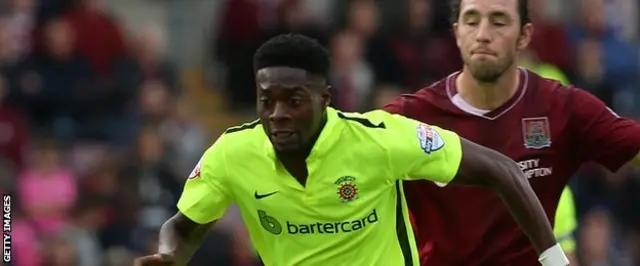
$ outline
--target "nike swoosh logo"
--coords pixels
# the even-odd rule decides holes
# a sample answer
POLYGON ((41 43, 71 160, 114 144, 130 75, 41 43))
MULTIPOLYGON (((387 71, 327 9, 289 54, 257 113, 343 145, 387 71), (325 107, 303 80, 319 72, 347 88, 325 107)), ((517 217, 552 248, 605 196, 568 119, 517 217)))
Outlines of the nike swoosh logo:
POLYGON ((279 191, 270 192, 272 193, 262 194, 258 194, 257 190, 254 194, 254 196, 256 199, 260 199, 271 196, 272 195, 277 193, 279 191))

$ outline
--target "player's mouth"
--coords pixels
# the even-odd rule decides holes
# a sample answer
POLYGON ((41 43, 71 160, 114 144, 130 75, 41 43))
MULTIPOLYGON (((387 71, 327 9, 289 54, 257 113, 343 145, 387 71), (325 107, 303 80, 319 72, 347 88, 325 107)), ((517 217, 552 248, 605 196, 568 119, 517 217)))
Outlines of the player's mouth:
POLYGON ((295 137, 296 136, 295 131, 291 130, 274 130, 270 132, 270 136, 274 144, 286 144, 291 142, 295 137))
POLYGON ((495 54, 493 51, 486 49, 476 49, 472 51, 473 56, 474 55, 479 55, 492 56, 496 56, 496 52, 495 54))

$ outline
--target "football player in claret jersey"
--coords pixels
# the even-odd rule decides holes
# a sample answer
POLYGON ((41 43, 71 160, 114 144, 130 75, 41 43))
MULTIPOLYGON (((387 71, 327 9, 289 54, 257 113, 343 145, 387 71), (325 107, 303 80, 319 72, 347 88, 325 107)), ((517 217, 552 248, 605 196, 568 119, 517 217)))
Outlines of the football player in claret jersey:
MULTIPOLYGON (((165 223, 161 229, 158 253, 138 259, 137 265, 184 265, 198 246, 203 234, 213 222, 222 217, 229 204, 236 202, 249 232, 250 237, 263 263, 268 266, 313 265, 332 265, 385 266, 418 265, 418 255, 404 199, 401 180, 425 178, 435 182, 489 186, 501 195, 539 252, 556 245, 551 227, 540 204, 516 163, 501 154, 460 138, 454 133, 380 110, 364 114, 344 113, 328 107, 331 97, 327 83, 329 61, 327 52, 315 41, 300 35, 280 35, 269 40, 256 52, 254 61, 259 120, 229 129, 207 150, 188 180, 178 205, 179 213, 165 223)), ((558 265, 565 265, 566 258, 562 252, 554 258, 558 265)))
MULTIPOLYGON (((543 78, 516 65, 516 57, 527 45, 534 29, 528 15, 527 0, 453 0, 453 31, 464 62, 463 70, 412 94, 401 96, 383 109, 448 129, 471 141, 503 153, 517 162, 540 199, 550 220, 553 220, 559 198, 569 179, 584 162, 596 162, 614 171, 626 163, 640 161, 640 124, 620 117, 589 93, 572 86, 562 86, 559 82, 543 78)), ((488 189, 453 186, 439 187, 431 182, 418 181, 405 183, 407 201, 415 222, 422 264, 428 266, 455 265, 507 265, 528 266, 539 265, 535 250, 504 207, 497 196, 488 189)), ((552 250, 562 250, 559 245, 552 250)))

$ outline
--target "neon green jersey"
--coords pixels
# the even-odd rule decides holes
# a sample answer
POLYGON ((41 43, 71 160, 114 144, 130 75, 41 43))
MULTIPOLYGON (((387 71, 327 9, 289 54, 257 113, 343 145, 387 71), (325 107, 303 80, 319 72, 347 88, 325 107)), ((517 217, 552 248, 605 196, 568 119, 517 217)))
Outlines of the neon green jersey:
POLYGON ((565 252, 574 252, 576 247, 575 240, 572 233, 576 230, 577 225, 575 209, 575 206, 572 193, 569 187, 566 187, 561 196, 556 213, 554 228, 554 232, 558 241, 565 252))
POLYGON ((460 139, 455 133, 382 111, 374 111, 364 114, 340 112, 334 109, 327 109, 328 120, 307 160, 309 176, 304 187, 288 173, 277 159, 272 145, 258 121, 229 129, 206 152, 186 184, 178 205, 179 211, 197 223, 206 223, 221 218, 229 204, 236 203, 259 255, 266 266, 313 265, 343 265, 374 266, 419 265, 417 250, 409 219, 401 181, 427 177, 434 182, 447 183, 453 179, 458 170, 462 155, 460 139))

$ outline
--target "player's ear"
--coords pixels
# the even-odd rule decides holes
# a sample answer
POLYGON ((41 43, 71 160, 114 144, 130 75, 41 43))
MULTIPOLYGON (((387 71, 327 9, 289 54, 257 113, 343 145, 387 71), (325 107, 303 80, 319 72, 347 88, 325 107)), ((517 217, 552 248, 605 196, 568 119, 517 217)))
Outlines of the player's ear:
POLYGON ((324 107, 328 107, 331 103, 331 86, 328 85, 323 91, 321 96, 322 98, 322 103, 324 107))
POLYGON ((456 41, 458 47, 461 48, 460 41, 459 42, 458 27, 458 23, 453 23, 452 26, 452 28, 456 41))
POLYGON ((533 27, 532 23, 527 23, 521 28, 521 32, 518 41, 517 45, 519 50, 523 50, 527 47, 531 40, 533 32, 533 27))

